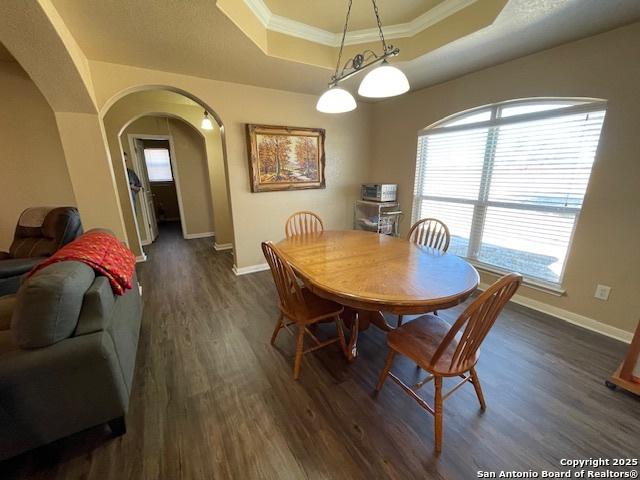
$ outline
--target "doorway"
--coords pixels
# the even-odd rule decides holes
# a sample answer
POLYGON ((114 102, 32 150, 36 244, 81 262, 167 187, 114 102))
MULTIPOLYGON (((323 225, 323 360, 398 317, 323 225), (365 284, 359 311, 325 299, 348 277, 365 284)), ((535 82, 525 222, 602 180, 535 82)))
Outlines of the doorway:
POLYGON ((132 167, 139 179, 141 185, 141 189, 138 195, 132 195, 135 214, 136 226, 143 246, 153 243, 160 233, 162 225, 172 226, 185 232, 185 226, 177 165, 172 137, 168 135, 151 135, 129 134, 128 138, 130 151, 132 155, 132 167))

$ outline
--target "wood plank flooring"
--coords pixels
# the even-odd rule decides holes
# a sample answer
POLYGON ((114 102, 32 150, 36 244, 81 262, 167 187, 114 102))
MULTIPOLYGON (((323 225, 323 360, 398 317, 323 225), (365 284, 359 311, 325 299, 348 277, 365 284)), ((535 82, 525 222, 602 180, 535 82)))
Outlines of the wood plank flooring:
MULTIPOLYGON (((159 240, 149 248, 149 261, 139 267, 144 291, 144 314, 132 398, 127 418, 128 434, 112 439, 106 427, 98 426, 0 464, 0 478, 73 479, 475 479, 477 470, 560 470, 560 458, 631 457, 640 453, 640 402, 636 396, 606 389, 602 383, 623 357, 626 345, 510 304, 485 342, 478 368, 489 409, 481 414, 472 386, 465 386, 445 402, 443 454, 436 458, 433 448, 433 419, 393 383, 388 381, 377 400, 371 394, 387 353, 383 333, 372 328, 361 334, 359 358, 349 365, 334 347, 304 356, 300 382, 291 380, 294 340, 283 330, 273 348, 268 343, 277 314, 277 299, 269 271, 238 277, 231 272, 232 258, 229 252, 214 252, 211 239, 183 240, 174 229, 162 231, 159 240)), ((420 375, 407 359, 397 359, 394 370, 406 381, 420 375)), ((440 313, 451 321, 459 309, 440 313)), ((430 385, 422 392, 431 396, 430 385)))

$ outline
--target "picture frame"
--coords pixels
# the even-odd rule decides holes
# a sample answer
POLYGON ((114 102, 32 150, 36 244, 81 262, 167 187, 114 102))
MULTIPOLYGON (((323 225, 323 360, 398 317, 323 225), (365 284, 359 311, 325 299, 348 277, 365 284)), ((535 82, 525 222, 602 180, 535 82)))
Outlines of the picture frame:
POLYGON ((251 193, 325 188, 325 152, 324 148, 325 130, 320 128, 312 128, 247 124, 246 129, 251 193))

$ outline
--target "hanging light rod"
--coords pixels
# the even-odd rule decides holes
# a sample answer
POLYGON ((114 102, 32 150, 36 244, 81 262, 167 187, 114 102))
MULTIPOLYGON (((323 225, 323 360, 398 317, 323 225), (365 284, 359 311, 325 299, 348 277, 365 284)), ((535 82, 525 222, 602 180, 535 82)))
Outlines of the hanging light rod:
POLYGON ((328 84, 329 89, 322 94, 317 103, 316 107, 318 111, 326 113, 341 113, 353 110, 358 107, 352 94, 343 88, 338 87, 339 83, 368 68, 379 63, 382 63, 370 71, 361 82, 358 91, 359 95, 372 98, 384 98, 399 95, 408 91, 410 87, 407 78, 401 70, 388 64, 387 59, 399 55, 399 49, 391 45, 386 44, 376 0, 371 0, 377 23, 378 30, 382 46, 382 52, 380 56, 371 50, 366 50, 349 59, 340 70, 345 39, 353 0, 349 0, 342 38, 335 71, 328 84))
POLYGON ((358 54, 347 61, 339 75, 332 75, 331 79, 328 85, 330 88, 337 86, 338 83, 347 79, 369 67, 378 63, 384 62, 387 58, 397 56, 400 52, 399 48, 388 45, 387 47, 387 51, 381 55, 378 55, 370 49, 358 54))

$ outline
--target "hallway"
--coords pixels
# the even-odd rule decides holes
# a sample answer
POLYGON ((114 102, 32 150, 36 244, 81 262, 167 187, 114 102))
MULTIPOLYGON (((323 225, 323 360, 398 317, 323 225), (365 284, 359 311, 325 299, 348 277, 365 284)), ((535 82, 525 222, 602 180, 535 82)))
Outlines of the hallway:
MULTIPOLYGON (((291 380, 293 340, 283 332, 273 349, 268 342, 277 313, 277 299, 269 271, 238 277, 231 272, 232 254, 213 250, 211 239, 183 240, 178 229, 166 230, 149 249, 149 261, 138 268, 143 290, 144 314, 126 436, 112 440, 106 427, 94 428, 0 464, 1 478, 81 479, 272 479, 475 478, 477 470, 561 469, 560 458, 634 457, 640 423, 639 401, 626 393, 609 391, 602 383, 622 357, 624 345, 565 323, 509 305, 488 338, 478 367, 489 409, 480 415, 473 388, 462 388, 446 403, 444 449, 439 459, 433 455, 433 420, 391 381, 375 401, 371 394, 386 353, 383 334, 372 328, 361 335, 359 358, 349 366, 336 348, 327 348, 304 358, 300 382, 291 380)), ((405 379, 417 375, 409 361, 396 361, 396 368, 405 379)), ((456 313, 448 310, 441 315, 450 320, 456 313)))

